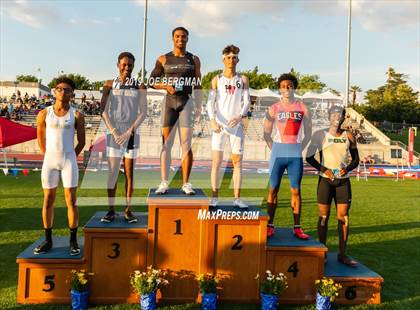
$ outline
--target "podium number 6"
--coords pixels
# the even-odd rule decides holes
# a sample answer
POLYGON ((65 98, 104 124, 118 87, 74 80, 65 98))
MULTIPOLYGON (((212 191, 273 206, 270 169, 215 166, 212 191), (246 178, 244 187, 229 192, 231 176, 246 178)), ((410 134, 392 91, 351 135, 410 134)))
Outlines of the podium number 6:
POLYGON ((115 259, 119 257, 120 255, 120 244, 118 243, 112 243, 113 249, 111 250, 115 253, 112 255, 108 255, 108 258, 113 259, 115 259))
POLYGON ((51 292, 55 287, 54 279, 55 275, 46 275, 44 280, 44 284, 49 286, 48 288, 44 288, 43 291, 46 292, 51 292))
POLYGON ((356 292, 356 286, 351 286, 346 289, 345 294, 346 299, 351 300, 355 299, 357 295, 356 292))

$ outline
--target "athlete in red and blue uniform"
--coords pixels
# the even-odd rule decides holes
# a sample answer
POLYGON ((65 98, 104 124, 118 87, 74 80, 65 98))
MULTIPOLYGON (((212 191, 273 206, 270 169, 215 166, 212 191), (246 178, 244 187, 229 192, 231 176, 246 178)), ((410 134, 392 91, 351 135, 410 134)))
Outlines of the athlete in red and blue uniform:
POLYGON ((294 233, 296 237, 306 240, 310 237, 305 234, 300 226, 301 200, 300 186, 303 173, 303 166, 302 151, 311 139, 312 125, 310 114, 304 103, 295 99, 294 92, 298 85, 296 77, 290 74, 282 74, 278 81, 279 92, 281 93, 282 97, 280 101, 274 104, 268 109, 264 123, 264 138, 268 146, 271 150, 270 167, 270 179, 269 192, 267 200, 267 209, 269 216, 269 220, 267 230, 267 237, 273 236, 275 230, 273 222, 278 199, 278 193, 282 177, 286 169, 289 178, 291 189, 291 207, 293 211, 294 225, 294 233), (275 130, 274 135, 272 138, 273 128, 275 130))

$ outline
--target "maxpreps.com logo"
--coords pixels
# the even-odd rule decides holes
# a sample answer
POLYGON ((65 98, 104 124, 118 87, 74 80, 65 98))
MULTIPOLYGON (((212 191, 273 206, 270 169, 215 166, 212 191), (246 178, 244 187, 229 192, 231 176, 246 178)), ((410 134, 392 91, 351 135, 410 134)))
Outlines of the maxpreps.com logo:
POLYGON ((227 211, 220 209, 216 210, 199 210, 197 218, 199 219, 197 220, 257 220, 259 217, 259 211, 227 211))

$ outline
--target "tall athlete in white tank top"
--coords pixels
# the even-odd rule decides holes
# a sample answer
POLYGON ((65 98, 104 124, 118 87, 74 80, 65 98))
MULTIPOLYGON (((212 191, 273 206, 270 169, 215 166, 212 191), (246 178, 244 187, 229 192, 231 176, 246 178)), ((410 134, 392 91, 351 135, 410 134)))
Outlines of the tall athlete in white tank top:
POLYGON ((42 215, 45 234, 45 241, 34 249, 34 254, 42 254, 48 252, 52 247, 53 206, 60 175, 63 183, 65 200, 68 210, 68 220, 70 232, 70 255, 80 255, 80 249, 77 242, 78 210, 76 204, 76 193, 78 182, 78 175, 77 156, 82 150, 85 144, 85 138, 84 119, 83 115, 70 106, 70 99, 72 98, 75 85, 73 81, 67 78, 59 78, 55 89, 56 101, 54 105, 46 108, 39 113, 37 119, 37 137, 39 146, 44 156, 44 160, 41 175, 42 186, 44 191, 44 198, 42 215), (77 132, 77 144, 74 148, 74 136, 77 132))
POLYGON ((223 58, 224 68, 223 73, 213 78, 212 83, 212 89, 210 92, 207 107, 211 127, 213 131, 212 138, 212 165, 211 178, 213 197, 211 203, 213 206, 217 204, 217 200, 219 187, 220 167, 223 159, 223 153, 227 139, 229 140, 232 154, 232 161, 234 168, 233 174, 234 192, 234 205, 244 209, 248 206, 240 200, 242 158, 244 142, 244 133, 242 120, 246 115, 250 105, 249 88, 249 81, 247 77, 236 73, 236 66, 239 60, 238 56, 239 48, 233 45, 229 45, 223 51, 223 58))

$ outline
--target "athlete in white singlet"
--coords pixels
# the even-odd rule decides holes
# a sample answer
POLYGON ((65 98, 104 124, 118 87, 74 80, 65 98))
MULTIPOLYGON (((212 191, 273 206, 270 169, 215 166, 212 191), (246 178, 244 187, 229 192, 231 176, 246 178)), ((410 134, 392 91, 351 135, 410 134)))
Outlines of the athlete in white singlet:
POLYGON ((234 205, 243 208, 247 208, 246 204, 240 200, 241 175, 244 141, 244 132, 242 120, 247 114, 250 105, 249 88, 249 81, 247 77, 236 73, 236 66, 239 61, 238 54, 240 49, 233 45, 229 45, 222 51, 223 57, 224 69, 222 73, 214 77, 212 81, 212 89, 210 92, 207 106, 211 127, 213 131, 212 138, 212 169, 211 173, 212 195, 211 205, 216 206, 218 197, 220 168, 223 158, 223 153, 227 139, 229 140, 232 154, 234 194, 234 205))
POLYGON ((41 175, 42 186, 44 191, 44 198, 42 214, 45 233, 45 241, 34 249, 34 254, 40 254, 48 252, 52 247, 53 206, 60 177, 60 172, 64 190, 64 194, 66 203, 68 210, 68 221, 70 232, 70 255, 77 255, 81 252, 77 242, 78 212, 76 204, 76 192, 78 184, 78 175, 77 156, 82 150, 85 144, 85 138, 84 119, 83 115, 70 106, 70 101, 72 97, 75 86, 73 81, 65 77, 62 77, 57 80, 57 85, 55 89, 56 100, 53 106, 50 106, 40 112, 37 118, 37 137, 39 146, 44 156, 44 160, 41 175), (74 144, 74 136, 77 132, 77 144, 75 148, 74 144))

